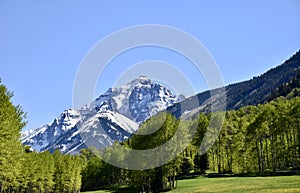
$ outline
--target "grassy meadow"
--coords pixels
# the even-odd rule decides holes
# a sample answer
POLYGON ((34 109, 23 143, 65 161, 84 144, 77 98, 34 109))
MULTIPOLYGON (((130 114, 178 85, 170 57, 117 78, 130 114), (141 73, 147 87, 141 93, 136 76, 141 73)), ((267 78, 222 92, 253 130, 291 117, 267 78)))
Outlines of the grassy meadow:
MULTIPOLYGON (((300 192, 300 176, 271 176, 269 177, 221 177, 217 178, 199 177, 188 179, 178 181, 178 188, 168 192, 170 193, 191 193, 214 192, 239 193, 248 192, 274 193, 291 192, 300 192)), ((125 188, 124 189, 110 190, 103 190, 91 192, 88 193, 119 193, 123 192, 125 193, 136 192, 125 188)))

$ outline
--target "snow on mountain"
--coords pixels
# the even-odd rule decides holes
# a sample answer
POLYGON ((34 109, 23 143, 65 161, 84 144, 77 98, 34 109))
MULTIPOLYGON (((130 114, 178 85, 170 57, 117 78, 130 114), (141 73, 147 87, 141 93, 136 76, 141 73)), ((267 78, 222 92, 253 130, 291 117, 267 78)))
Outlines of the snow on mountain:
POLYGON ((126 85, 119 88, 111 88, 103 95, 96 99, 95 103, 89 104, 96 107, 100 111, 110 110, 118 112, 122 114, 140 124, 150 117, 163 110, 175 103, 179 102, 179 98, 172 93, 169 89, 160 84, 152 82, 150 79, 144 76, 140 76, 139 78, 134 80, 130 82, 126 85), (110 100, 105 100, 108 98, 110 100))
POLYGON ((80 113, 77 111, 73 109, 68 109, 63 112, 59 117, 55 118, 52 124, 45 125, 39 128, 33 129, 26 133, 23 133, 22 139, 22 143, 28 145, 30 145, 33 150, 39 151, 43 150, 43 148, 52 143, 60 136, 67 132, 69 130, 73 128, 80 120, 80 113))
POLYGON ((174 95, 167 87, 152 81, 148 78, 144 76, 140 77, 119 88, 114 87, 109 89, 103 94, 99 96, 96 100, 78 109, 72 109, 66 110, 58 117, 54 119, 53 123, 22 133, 22 144, 29 145, 36 151, 42 151, 46 150, 53 151, 57 149, 64 153, 77 153, 81 149, 90 146, 94 146, 98 148, 103 148, 107 146, 112 145, 114 141, 124 141, 133 134, 137 130, 139 125, 152 116, 183 99, 182 95, 178 96, 174 95))

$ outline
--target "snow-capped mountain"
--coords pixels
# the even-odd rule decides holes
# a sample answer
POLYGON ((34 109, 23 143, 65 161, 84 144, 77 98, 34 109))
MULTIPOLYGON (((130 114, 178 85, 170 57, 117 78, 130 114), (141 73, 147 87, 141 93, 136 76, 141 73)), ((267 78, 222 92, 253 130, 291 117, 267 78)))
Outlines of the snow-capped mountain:
POLYGON ((70 109, 66 110, 50 124, 22 133, 22 144, 29 145, 36 151, 42 151, 46 150, 53 151, 57 149, 64 153, 77 153, 80 149, 92 146, 99 148, 103 148, 107 146, 112 145, 114 141, 123 141, 132 135, 138 129, 139 125, 152 116, 183 99, 183 97, 174 95, 167 87, 152 81, 148 78, 144 76, 140 77, 119 88, 114 87, 109 89, 103 94, 99 96, 96 100, 78 109, 70 109))

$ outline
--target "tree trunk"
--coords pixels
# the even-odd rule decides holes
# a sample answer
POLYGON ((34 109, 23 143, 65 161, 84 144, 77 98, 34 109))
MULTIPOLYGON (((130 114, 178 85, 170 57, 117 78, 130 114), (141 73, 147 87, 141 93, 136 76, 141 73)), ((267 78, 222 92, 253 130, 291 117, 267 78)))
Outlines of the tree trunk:
POLYGON ((281 144, 282 148, 282 169, 285 170, 286 170, 286 157, 285 153, 287 153, 285 151, 286 147, 285 149, 285 144, 284 140, 283 131, 280 135, 281 144))
POLYGON ((267 168, 270 168, 269 163, 269 154, 268 150, 269 152, 268 147, 268 141, 267 137, 265 141, 266 153, 266 162, 267 168))
POLYGON ((273 136, 272 134, 270 137, 271 144, 271 148, 272 160, 272 169, 274 173, 276 171, 275 158, 274 142, 273 136))
POLYGON ((297 145, 296 138, 296 132, 293 132, 293 147, 294 145, 293 152, 293 167, 296 168, 294 167, 298 168, 298 165, 297 156, 298 158, 297 153, 297 147, 296 143, 297 145))
POLYGON ((220 175, 221 171, 221 147, 220 136, 219 134, 218 148, 217 154, 218 168, 218 172, 220 175))
MULTIPOLYGON (((297 120, 297 124, 298 136, 298 147, 300 147, 300 129, 298 121, 297 120)), ((298 155, 297 156, 298 160, 300 159, 300 148, 298 148, 298 155)), ((297 167, 299 167, 300 165, 299 166, 299 161, 298 161, 297 162, 297 167)))
POLYGON ((176 188, 175 181, 176 181, 175 172, 174 170, 173 177, 173 188, 176 188))
POLYGON ((263 173, 265 170, 264 158, 263 145, 262 140, 261 138, 259 142, 260 144, 260 153, 261 155, 260 156, 261 160, 260 158, 261 164, 261 169, 263 173))
POLYGON ((257 155, 257 159, 259 168, 259 172, 261 172, 261 165, 260 158, 261 160, 260 155, 258 143, 256 140, 256 145, 257 155))
POLYGON ((287 145, 287 160, 288 158, 287 162, 288 166, 291 166, 292 164, 293 156, 291 152, 292 152, 291 144, 291 140, 288 132, 289 129, 291 128, 287 127, 290 128, 286 130, 285 135, 286 135, 287 145))

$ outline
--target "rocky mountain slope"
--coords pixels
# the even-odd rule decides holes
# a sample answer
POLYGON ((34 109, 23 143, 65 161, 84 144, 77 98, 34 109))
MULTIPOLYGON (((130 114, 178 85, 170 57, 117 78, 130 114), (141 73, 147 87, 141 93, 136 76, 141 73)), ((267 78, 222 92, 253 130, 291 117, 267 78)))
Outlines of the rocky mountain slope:
POLYGON ((123 141, 129 137, 137 130, 139 125, 147 119, 170 106, 178 102, 182 96, 178 97, 173 94, 169 89, 162 85, 154 82, 144 76, 142 76, 130 82, 126 85, 119 88, 111 88, 101 95, 94 101, 89 104, 85 105, 79 109, 70 109, 66 110, 50 124, 28 131, 22 134, 22 143, 31 146, 33 150, 40 151, 48 150, 52 152, 57 149, 64 153, 78 153, 79 150, 88 146, 93 146, 97 148, 103 148, 107 146, 112 145, 114 141, 123 141))

